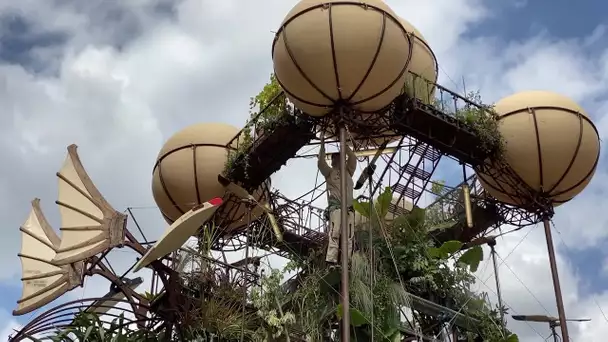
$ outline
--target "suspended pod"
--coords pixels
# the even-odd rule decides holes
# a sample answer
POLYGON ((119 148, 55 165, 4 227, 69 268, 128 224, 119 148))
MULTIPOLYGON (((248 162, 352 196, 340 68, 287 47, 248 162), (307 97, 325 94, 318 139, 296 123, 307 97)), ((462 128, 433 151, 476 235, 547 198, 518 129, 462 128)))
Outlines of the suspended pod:
POLYGON ((275 73, 278 81, 292 103, 310 116, 320 117, 332 112, 336 107, 345 106, 360 112, 373 113, 385 108, 401 93, 407 74, 413 46, 398 18, 391 8, 381 0, 366 0, 357 2, 342 0, 302 0, 292 8, 281 24, 276 34, 272 48, 272 53, 275 73))
MULTIPOLYGON (((200 123, 186 127, 169 138, 159 153, 153 170, 152 189, 154 199, 166 221, 171 225, 190 210, 199 207, 215 198, 222 198, 225 194, 225 189, 218 181, 218 175, 223 172, 228 159, 229 152, 234 152, 237 148, 237 139, 232 140, 240 132, 236 127, 222 123, 200 123)), ((227 236, 241 232, 247 225, 249 219, 256 220, 263 212, 261 208, 252 209, 250 217, 247 208, 242 202, 226 201, 223 205, 222 212, 227 216, 218 220, 219 227, 216 227, 221 235, 227 236)), ((266 181, 253 195, 258 202, 266 202, 269 195, 268 191, 269 181, 266 181)))
POLYGON ((21 250, 18 255, 22 265, 22 296, 17 302, 17 307, 12 314, 16 316, 26 314, 40 308, 56 299, 67 292, 81 285, 81 278, 83 270, 83 262, 59 266, 52 262, 60 246, 59 238, 42 213, 39 199, 33 199, 32 208, 28 217, 20 229, 22 239, 21 250))
MULTIPOLYGON (((436 84, 438 76, 438 64, 434 53, 425 39, 422 35, 413 25, 403 18, 399 18, 399 20, 409 38, 412 48, 403 90, 409 97, 418 99, 422 103, 432 105, 435 101, 435 96, 436 84)), ((384 132, 385 137, 374 138, 370 141, 364 142, 363 146, 380 146, 384 142, 388 140, 389 143, 397 141, 402 137, 396 134, 392 131, 388 130, 384 132)), ((355 139, 365 139, 365 137, 359 134, 353 134, 355 139)))
POLYGON ((56 203, 59 207, 61 219, 61 243, 53 262, 59 265, 64 265, 87 259, 123 243, 127 216, 117 211, 109 204, 98 190, 86 172, 77 153, 77 145, 69 145, 67 156, 61 169, 57 174, 59 181, 59 195, 56 203))
POLYGON ((503 159, 511 168, 517 179, 507 178, 496 162, 490 163, 477 171, 480 182, 486 191, 497 200, 508 204, 525 207, 535 198, 543 199, 553 206, 557 206, 570 200, 580 193, 591 180, 597 165, 600 153, 600 144, 598 131, 587 113, 577 103, 562 95, 545 91, 528 91, 514 94, 498 101, 495 106, 499 122, 499 131, 504 141, 503 159))

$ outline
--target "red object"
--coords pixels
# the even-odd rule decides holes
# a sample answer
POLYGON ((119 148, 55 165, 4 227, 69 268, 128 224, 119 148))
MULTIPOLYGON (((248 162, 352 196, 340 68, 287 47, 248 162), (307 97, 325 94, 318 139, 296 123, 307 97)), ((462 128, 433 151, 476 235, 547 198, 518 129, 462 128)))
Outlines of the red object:
POLYGON ((222 198, 218 197, 217 197, 208 201, 208 203, 214 206, 220 206, 223 202, 222 198))

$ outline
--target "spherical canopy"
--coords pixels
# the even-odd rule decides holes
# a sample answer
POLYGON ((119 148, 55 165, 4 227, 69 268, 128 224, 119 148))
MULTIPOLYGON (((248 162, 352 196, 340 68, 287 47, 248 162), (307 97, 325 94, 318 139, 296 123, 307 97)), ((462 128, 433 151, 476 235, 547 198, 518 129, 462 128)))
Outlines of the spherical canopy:
POLYGON ((300 109, 312 116, 324 116, 337 104, 347 104, 360 111, 369 112, 377 111, 388 105, 401 92, 406 76, 410 50, 409 41, 402 26, 391 9, 381 0, 362 0, 357 3, 344 0, 301 0, 287 15, 276 35, 273 45, 273 60, 276 77, 292 102, 300 109))
MULTIPOLYGON (((153 173, 152 189, 154 198, 165 219, 170 223, 195 206, 216 197, 221 197, 225 194, 225 190, 217 180, 218 174, 222 173, 228 156, 227 144, 240 131, 235 127, 221 123, 202 123, 187 127, 170 137, 161 150, 158 156, 153 173)), ((235 221, 224 227, 220 227, 225 233, 242 227, 246 224, 247 216, 245 206, 226 208, 225 212, 230 212, 230 218, 235 221)), ((254 194, 259 200, 263 200, 266 192, 261 189, 254 194)), ((253 218, 260 214, 259 210, 253 212, 253 218)), ((227 207, 236 204, 226 203, 227 207)))
POLYGON ((404 28, 406 32, 410 33, 413 44, 412 49, 412 53, 408 69, 409 71, 407 76, 405 89, 408 94, 421 100, 423 103, 430 104, 434 98, 435 87, 433 83, 436 83, 438 75, 438 65, 435 56, 430 47, 420 32, 411 24, 403 18, 399 18, 400 22, 404 28))
MULTIPOLYGON (((531 188, 550 200, 556 206, 571 199, 582 191, 592 178, 598 160, 600 148, 598 132, 592 122, 582 108, 571 100, 561 95, 544 91, 531 91, 518 93, 500 100, 494 108, 499 116, 499 128, 505 143, 504 159, 519 177, 531 188)), ((503 202, 516 205, 526 205, 517 195, 517 190, 500 179, 492 179, 486 174, 479 174, 481 183, 490 195, 503 202)))

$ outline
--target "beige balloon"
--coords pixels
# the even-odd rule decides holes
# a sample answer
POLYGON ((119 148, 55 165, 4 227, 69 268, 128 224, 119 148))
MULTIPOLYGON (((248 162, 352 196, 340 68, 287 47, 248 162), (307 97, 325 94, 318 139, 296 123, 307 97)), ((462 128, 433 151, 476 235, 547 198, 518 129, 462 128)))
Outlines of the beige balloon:
MULTIPOLYGON (((167 222, 171 224, 190 209, 215 197, 223 197, 226 191, 217 180, 217 175, 223 172, 228 155, 228 144, 240 132, 237 128, 227 124, 219 123, 200 123, 187 127, 170 137, 159 153, 153 172, 152 188, 154 199, 167 222)), ((224 233, 233 233, 245 227, 250 218, 244 205, 233 203, 226 203, 223 211, 231 222, 225 226, 219 228, 224 233)), ((253 194, 261 203, 267 199, 267 183, 253 194)), ((261 209, 252 210, 251 219, 257 219, 261 214, 261 209)), ((231 145, 231 149, 236 149, 237 144, 236 139, 231 145)))
POLYGON ((360 111, 367 112, 375 112, 387 106, 400 94, 407 75, 407 69, 410 52, 410 43, 403 28, 394 12, 382 0, 366 0, 355 3, 344 0, 302 0, 288 13, 275 37, 272 50, 275 75, 291 101, 299 108, 311 116, 323 116, 329 113, 336 104, 343 102, 360 111))
MULTIPOLYGON (((438 65, 434 54, 422 34, 410 23, 403 18, 399 18, 399 21, 410 36, 412 47, 412 51, 404 86, 404 92, 410 96, 416 98, 426 104, 432 104, 434 100, 435 89, 435 85, 438 75, 438 65)), ((399 140, 401 136, 395 134, 391 131, 386 132, 387 137, 382 137, 371 139, 366 147, 379 146, 388 140, 388 144, 399 140)), ((356 139, 359 135, 353 134, 356 139)))
POLYGON ((423 36, 413 25, 403 18, 399 18, 400 22, 413 41, 412 52, 405 84, 405 93, 418 99, 425 104, 431 104, 433 101, 436 87, 435 86, 438 76, 438 66, 436 58, 426 39, 423 36))
MULTIPOLYGON (((496 103, 495 109, 499 117, 499 129, 505 142, 504 159, 527 186, 550 200, 556 206, 569 201, 583 190, 592 178, 599 158, 600 149, 599 136, 596 128, 589 117, 581 107, 569 98, 555 93, 544 91, 529 91, 515 94, 502 99, 496 103)), ((488 174, 478 173, 482 185, 490 195, 505 203, 522 206, 528 204, 516 194, 526 190, 521 185, 516 186, 502 178, 492 179, 488 174)), ((497 171, 487 173, 495 175, 497 171)))

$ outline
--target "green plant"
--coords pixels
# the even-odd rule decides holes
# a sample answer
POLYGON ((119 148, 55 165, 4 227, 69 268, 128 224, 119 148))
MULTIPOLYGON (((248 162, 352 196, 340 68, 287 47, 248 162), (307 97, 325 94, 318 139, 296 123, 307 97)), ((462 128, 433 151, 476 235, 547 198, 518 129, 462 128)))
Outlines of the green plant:
POLYGON ((147 291, 144 291, 144 293, 140 293, 142 296, 143 297, 151 303, 152 302, 157 298, 158 298, 159 294, 153 294, 147 291))
POLYGON ((432 105, 444 112, 450 112, 450 114, 477 133, 481 140, 481 148, 486 152, 493 155, 496 158, 501 158, 504 151, 504 141, 499 129, 499 123, 497 119, 492 105, 483 104, 479 91, 467 93, 463 98, 467 101, 459 100, 445 100, 435 99, 432 105))
POLYGON ((193 305, 181 313, 180 320, 185 341, 209 341, 213 339, 223 341, 239 340, 243 329, 245 336, 245 341, 255 341, 257 337, 257 328, 260 324, 259 320, 249 307, 243 308, 243 299, 245 295, 245 290, 241 283, 237 283, 229 275, 225 269, 210 261, 211 247, 216 237, 214 226, 209 226, 199 237, 199 244, 194 248, 188 248, 179 258, 179 263, 176 268, 179 272, 184 294, 193 305))
MULTIPOLYGON (((108 323, 103 322, 96 313, 88 313, 84 312, 76 315, 74 319, 70 325, 64 328, 60 328, 55 335, 44 337, 54 342, 65 342, 69 341, 90 342, 144 342, 162 341, 161 336, 156 336, 152 331, 133 329, 129 321, 125 320, 123 314, 108 323)), ((36 342, 43 340, 32 337, 28 337, 36 342)))
POLYGON ((433 98, 435 91, 436 86, 435 85, 436 79, 431 81, 426 79, 422 76, 416 75, 410 72, 406 72, 406 78, 403 89, 404 93, 411 97, 414 97, 420 100, 422 103, 429 104, 433 102, 433 98))
MULTIPOLYGON (((471 304, 471 294, 468 290, 473 283, 475 278, 472 274, 483 259, 483 250, 478 246, 462 252, 463 243, 459 241, 448 241, 439 245, 428 236, 427 212, 420 208, 414 208, 409 214, 401 216, 389 223, 378 219, 385 214, 392 195, 388 187, 372 204, 372 213, 368 212, 371 204, 355 202, 353 206, 358 213, 372 219, 368 221, 374 237, 374 252, 379 263, 379 272, 386 274, 394 283, 401 278, 407 291, 446 306, 450 306, 457 310, 464 306, 466 315, 480 320, 480 333, 472 335, 483 337, 484 341, 503 342, 507 340, 494 339, 494 335, 503 337, 502 325, 497 323, 495 313, 488 309, 485 300, 482 305, 476 308, 471 304)), ((366 228, 365 231, 355 235, 362 246, 368 246, 369 236, 366 228)), ((428 321, 429 329, 434 324, 430 317, 419 313, 419 319, 423 322, 428 321)), ((444 192, 439 182, 435 190, 439 193, 444 192)))
POLYGON ((251 296, 253 305, 257 310, 257 314, 261 317, 266 326, 260 328, 266 336, 267 340, 275 339, 282 335, 289 341, 289 333, 287 329, 289 326, 295 323, 295 316, 291 311, 283 312, 280 299, 285 298, 286 293, 280 283, 283 278, 283 274, 280 270, 272 269, 270 274, 261 279, 261 286, 253 290, 251 296))
POLYGON ((471 127, 480 136, 482 143, 481 147, 488 153, 494 153, 500 157, 504 151, 504 141, 499 129, 499 124, 492 105, 483 104, 479 91, 466 93, 465 98, 478 106, 474 105, 467 102, 463 107, 457 108, 455 113, 455 117, 471 127))
MULTIPOLYGON (((358 249, 353 253, 349 269, 350 277, 350 310, 346 314, 340 304, 340 268, 326 264, 323 250, 314 251, 304 260, 295 258, 280 271, 274 270, 261 280, 261 287, 251 292, 251 302, 255 308, 259 330, 252 331, 250 338, 257 341, 289 341, 288 334, 299 332, 309 341, 336 341, 336 337, 330 333, 336 322, 349 314, 351 323, 351 338, 359 342, 370 341, 373 335, 374 341, 392 342, 400 340, 402 327, 401 313, 404 308, 412 306, 410 293, 435 301, 480 321, 474 332, 458 332, 463 338, 493 342, 516 342, 517 337, 504 329, 497 310, 492 310, 485 299, 470 292, 469 288, 474 282, 473 275, 484 255, 480 247, 461 251, 463 244, 459 241, 449 241, 439 244, 432 240, 428 234, 427 211, 415 207, 409 214, 401 216, 389 222, 384 220, 392 197, 391 191, 387 188, 370 203, 354 201, 353 206, 358 213, 367 218, 360 230, 355 232, 355 239, 358 249), (285 273, 299 271, 288 287, 281 283, 285 273), (370 228, 373 240, 370 248, 370 228)), ((436 319, 418 311, 416 318, 425 333, 437 333, 436 319)))
POLYGON ((253 139, 251 131, 251 124, 247 123, 243 129, 238 137, 234 141, 233 145, 234 150, 229 150, 224 166, 224 174, 230 174, 230 173, 238 161, 243 164, 245 174, 245 178, 247 178, 248 160, 248 156, 251 147, 253 143, 253 139))
POLYGON ((250 99, 250 118, 255 121, 255 127, 261 131, 267 130, 271 130, 285 118, 285 113, 289 114, 290 105, 278 82, 274 73, 270 74, 270 80, 262 89, 258 94, 250 99))
MULTIPOLYGON (((244 170, 247 172, 248 166, 248 155, 255 140, 260 138, 260 136, 270 133, 277 127, 286 123, 291 114, 291 107, 276 78, 273 72, 270 77, 270 80, 256 96, 250 98, 250 102, 249 117, 234 145, 235 150, 229 151, 228 157, 224 166, 224 172, 229 173, 237 161, 243 163, 244 170)), ((249 177, 246 173, 245 178, 249 177)))

